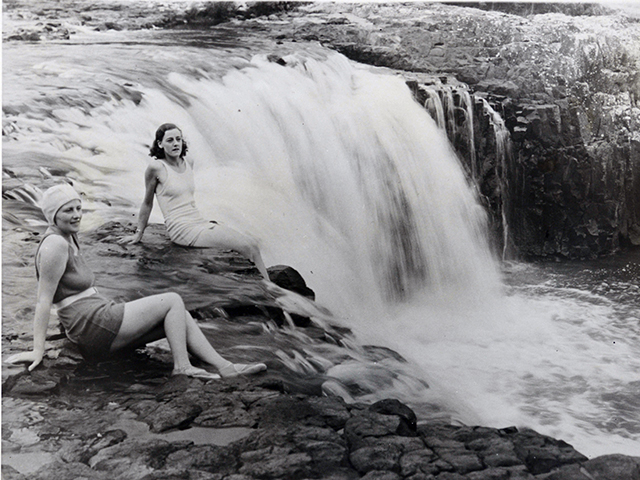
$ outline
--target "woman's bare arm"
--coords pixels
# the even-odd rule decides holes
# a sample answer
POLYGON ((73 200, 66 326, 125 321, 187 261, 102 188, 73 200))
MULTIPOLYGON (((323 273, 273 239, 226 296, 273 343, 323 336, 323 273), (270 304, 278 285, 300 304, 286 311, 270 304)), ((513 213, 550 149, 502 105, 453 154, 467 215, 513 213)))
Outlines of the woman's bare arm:
POLYGON ((146 227, 153 208, 153 202, 156 188, 159 182, 158 178, 161 173, 156 162, 154 162, 145 170, 145 194, 138 215, 138 226, 135 234, 129 243, 137 243, 141 242, 146 227))
POLYGON ((33 343, 33 351, 14 355, 6 359, 8 363, 31 362, 28 368, 30 371, 40 364, 44 356, 45 350, 46 336, 54 294, 65 270, 68 259, 68 244, 61 236, 54 235, 44 239, 37 258, 40 276, 38 284, 33 328, 34 332, 33 343))

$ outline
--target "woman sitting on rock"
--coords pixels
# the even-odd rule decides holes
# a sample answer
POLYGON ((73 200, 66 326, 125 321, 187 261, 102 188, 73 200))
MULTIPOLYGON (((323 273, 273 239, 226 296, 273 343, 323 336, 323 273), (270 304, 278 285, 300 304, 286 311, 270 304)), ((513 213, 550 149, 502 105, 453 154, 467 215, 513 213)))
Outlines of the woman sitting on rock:
POLYGON ((49 188, 44 194, 40 204, 49 226, 37 250, 35 260, 38 285, 34 324, 34 340, 33 351, 16 354, 7 359, 8 363, 30 362, 28 369, 32 370, 41 363, 45 352, 45 340, 52 306, 56 307, 58 316, 68 338, 77 345, 85 358, 92 360, 101 360, 120 349, 139 346, 164 337, 168 339, 174 363, 173 375, 182 374, 193 377, 209 379, 255 373, 267 369, 265 364, 234 364, 220 356, 208 341, 199 327, 186 309, 181 297, 175 293, 165 293, 142 298, 126 303, 116 303, 100 295, 94 286, 94 275, 82 258, 77 237, 83 212, 80 196, 69 184, 62 184, 49 188), (194 366, 190 362, 189 353, 218 370, 219 375, 194 366))
POLYGON ((145 174, 145 195, 139 212, 137 232, 132 236, 124 240, 135 244, 141 241, 153 207, 153 199, 155 193, 162 212, 169 237, 175 244, 191 247, 213 247, 234 250, 252 261, 265 279, 270 280, 256 241, 233 229, 217 223, 205 220, 195 206, 194 193, 193 162, 185 158, 188 148, 181 131, 175 124, 165 123, 157 129, 154 141, 149 154, 155 159, 147 168, 145 174))

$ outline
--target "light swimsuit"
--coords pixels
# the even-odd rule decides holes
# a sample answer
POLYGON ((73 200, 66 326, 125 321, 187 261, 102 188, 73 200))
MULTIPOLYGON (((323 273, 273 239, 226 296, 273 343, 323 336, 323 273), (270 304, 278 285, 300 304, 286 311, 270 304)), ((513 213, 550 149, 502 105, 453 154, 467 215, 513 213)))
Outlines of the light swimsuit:
POLYGON ((160 160, 156 160, 161 162, 167 173, 166 181, 157 185, 155 193, 161 210, 163 214, 168 235, 174 243, 184 246, 194 246, 203 231, 213 228, 215 224, 204 219, 196 207, 194 198, 195 188, 192 166, 185 159, 185 171, 180 173, 160 160))
MULTIPOLYGON (((54 306, 58 307, 57 315, 69 340, 76 344, 85 359, 90 360, 100 360, 109 355, 112 343, 120 329, 124 315, 124 303, 116 303, 98 294, 93 286, 95 277, 80 254, 78 242, 74 234, 73 239, 77 252, 69 243, 68 260, 65 270, 59 282, 53 298, 54 306)), ((39 252, 40 245, 36 254, 36 275, 39 279, 37 256, 39 252)), ((48 233, 42 240, 46 238, 53 233, 48 233)))

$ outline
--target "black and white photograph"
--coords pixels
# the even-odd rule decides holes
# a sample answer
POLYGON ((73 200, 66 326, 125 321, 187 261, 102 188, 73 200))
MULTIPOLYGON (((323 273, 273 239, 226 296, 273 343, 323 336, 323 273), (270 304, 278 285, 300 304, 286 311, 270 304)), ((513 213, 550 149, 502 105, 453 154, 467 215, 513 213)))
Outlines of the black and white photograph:
POLYGON ((569 2, 81 0, 2 0, 2 479, 16 480, 640 480, 640 4, 634 1, 569 2))

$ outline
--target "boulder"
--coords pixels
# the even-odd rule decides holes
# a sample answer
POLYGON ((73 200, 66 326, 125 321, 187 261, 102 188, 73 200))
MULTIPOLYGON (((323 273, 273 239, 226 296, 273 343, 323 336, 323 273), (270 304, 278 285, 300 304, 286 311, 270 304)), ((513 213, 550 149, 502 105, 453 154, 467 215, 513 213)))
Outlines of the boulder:
POLYGON ((310 299, 315 300, 315 292, 307 286, 304 279, 297 270, 289 266, 283 265, 277 265, 268 268, 267 270, 271 281, 277 285, 288 290, 290 290, 310 299))

